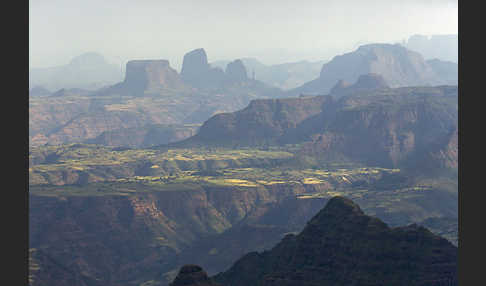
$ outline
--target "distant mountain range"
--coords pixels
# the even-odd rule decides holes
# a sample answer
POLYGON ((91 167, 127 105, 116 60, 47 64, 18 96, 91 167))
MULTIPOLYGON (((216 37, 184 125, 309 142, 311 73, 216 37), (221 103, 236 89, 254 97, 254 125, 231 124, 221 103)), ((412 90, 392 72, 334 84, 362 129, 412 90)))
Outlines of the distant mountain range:
MULTIPOLYGON (((139 60, 129 61, 126 65, 126 74, 124 80, 118 83, 92 91, 81 89, 62 89, 50 95, 38 87, 34 91, 45 96, 31 96, 29 130, 31 146, 72 142, 89 142, 106 131, 121 134, 136 134, 134 128, 149 128, 148 125, 171 125, 200 124, 215 113, 233 111, 243 108, 254 98, 265 98, 278 96, 281 89, 270 87, 260 81, 247 78, 245 67, 239 59, 234 61, 224 70, 210 67, 204 49, 196 49, 186 54, 184 58, 183 72, 179 73, 171 67, 167 60, 139 60)), ((148 137, 142 140, 132 140, 127 137, 106 133, 104 137, 95 142, 118 143, 122 146, 145 146, 142 142, 151 142, 157 145, 172 142, 175 138, 184 139, 192 133, 179 132, 175 137, 163 135, 158 132, 146 133, 148 137)))
POLYGON ((70 63, 62 66, 43 68, 33 68, 29 70, 29 90, 39 86, 52 92, 56 91, 63 88, 67 89, 72 88, 79 88, 93 90, 109 85, 113 84, 121 80, 123 75, 118 65, 108 63, 102 55, 94 52, 89 52, 73 58, 70 63))
POLYGON ((390 87, 417 86, 457 85, 457 64, 438 60, 426 61, 419 53, 409 50, 398 44, 370 44, 361 46, 355 51, 336 56, 330 61, 322 66, 319 77, 287 92, 288 96, 297 96, 301 94, 328 94, 333 86, 340 80, 348 82, 355 82, 361 75, 366 74, 373 73, 381 75, 390 87))
POLYGON ((288 234, 272 250, 261 252, 250 252, 235 262, 231 268, 212 277, 208 277, 202 268, 196 265, 185 265, 170 286, 194 286, 199 285, 216 286, 221 285, 244 286, 252 285, 265 286, 358 285, 458 285, 457 264, 457 248, 445 239, 433 234, 425 228, 414 224, 402 227, 390 228, 379 219, 364 214, 358 205, 349 199, 342 197, 331 198, 324 208, 311 219, 298 235, 288 234))
MULTIPOLYGON (((337 98, 350 93, 357 93, 359 89, 367 89, 366 85, 386 87, 448 85, 457 85, 457 64, 436 59, 425 61, 418 53, 410 51, 400 45, 378 44, 360 46, 356 51, 338 56, 323 65, 318 78, 307 82, 296 88, 286 91, 268 84, 258 79, 253 79, 253 71, 244 65, 250 64, 273 75, 281 73, 308 76, 316 63, 303 62, 266 67, 254 60, 238 59, 226 64, 224 69, 208 63, 205 49, 196 49, 187 53, 184 57, 181 73, 172 68, 168 60, 134 60, 127 63, 124 81, 95 90, 75 88, 63 88, 53 93, 41 87, 36 87, 30 90, 32 103, 29 108, 32 119, 29 125, 30 145, 69 143, 67 142, 87 142, 107 131, 116 131, 126 135, 129 128, 140 128, 146 125, 169 124, 175 125, 200 124, 216 113, 232 112, 245 107, 252 99, 262 99, 330 94, 337 98), (360 76, 373 74, 375 78, 367 77, 361 78, 362 82, 349 88, 360 76)), ((87 62, 103 63, 102 58, 91 55, 73 61, 69 66, 85 66, 87 62)), ((158 144, 164 144, 173 140, 186 138, 179 132, 177 137, 161 140, 158 144)), ((127 147, 134 142, 123 142, 123 136, 111 141, 127 147)), ((157 145, 157 140, 146 138, 150 142, 157 145)), ((107 137, 97 142, 109 142, 107 137)), ((302 109, 300 114, 306 114, 308 110, 302 109)), ((241 141, 252 140, 253 135, 241 141)), ((317 106, 312 106, 309 110, 314 110, 317 106)))
POLYGON ((429 36, 416 34, 410 37, 407 41, 403 41, 402 44, 405 47, 411 50, 418 52, 423 55, 424 59, 436 59, 458 63, 458 34, 442 35, 433 35, 429 36))
MULTIPOLYGON (((312 62, 304 60, 296 62, 271 65, 266 65, 254 58, 241 58, 241 60, 248 72, 248 76, 259 80, 269 85, 285 90, 297 87, 308 81, 309 81, 318 77, 321 68, 324 62, 324 60, 312 62)), ((224 69, 230 61, 216 61, 211 63, 212 66, 219 67, 224 69)))

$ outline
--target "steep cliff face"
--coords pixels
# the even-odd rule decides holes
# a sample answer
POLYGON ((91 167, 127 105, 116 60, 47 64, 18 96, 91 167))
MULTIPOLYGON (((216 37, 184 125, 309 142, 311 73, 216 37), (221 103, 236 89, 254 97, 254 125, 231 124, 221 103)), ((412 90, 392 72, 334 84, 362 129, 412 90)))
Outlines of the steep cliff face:
POLYGON ((361 46, 355 51, 334 57, 331 61, 323 65, 320 74, 319 78, 306 83, 301 86, 289 91, 290 94, 297 95, 301 93, 312 94, 328 94, 331 88, 340 80, 344 80, 350 82, 354 82, 358 79, 360 75, 372 73, 381 75, 390 87, 415 86, 420 86, 450 84, 449 78, 444 78, 440 76, 444 74, 437 74, 434 70, 423 58, 418 52, 411 51, 400 45, 382 44, 370 44, 361 46))
POLYGON ((211 67, 208 62, 206 53, 204 49, 200 48, 189 52, 184 55, 182 67, 181 72, 181 76, 184 82, 189 85, 198 88, 213 88, 219 86, 224 82, 225 78, 224 72, 221 68, 217 67, 211 67))
POLYGON ((321 112, 321 106, 331 99, 322 95, 321 97, 307 97, 264 100, 253 100, 246 109, 232 113, 227 113, 219 114, 211 118, 202 125, 198 133, 193 137, 181 142, 181 145, 211 144, 232 146, 236 144, 241 146, 250 145, 272 144, 289 129, 296 128, 297 125, 306 119, 321 112))
POLYGON ((322 118, 320 125, 316 125, 312 135, 313 141, 305 145, 303 149, 304 153, 324 156, 340 154, 351 160, 363 162, 370 165, 391 166, 398 167, 402 163, 418 154, 434 142, 447 135, 457 124, 457 98, 451 97, 422 97, 403 95, 388 95, 369 98, 365 96, 344 98, 339 103, 338 110, 334 118, 322 118))
POLYGON ((322 210, 309 221, 303 231, 297 235, 288 235, 271 250, 262 253, 252 252, 241 258, 228 270, 215 276, 215 280, 224 285, 349 285, 355 284, 364 285, 457 285, 457 248, 446 240, 433 234, 425 228, 412 225, 406 227, 390 228, 379 219, 365 215, 359 206, 348 199, 334 196, 322 210))
POLYGON ((126 75, 123 84, 123 88, 134 92, 153 91, 159 89, 179 89, 183 87, 182 79, 176 71, 170 67, 168 60, 134 60, 128 62, 126 66, 126 75))
POLYGON ((234 61, 229 63, 228 64, 225 71, 225 72, 227 79, 231 82, 243 82, 248 80, 247 71, 242 61, 238 59, 234 61))
POLYGON ((458 125, 451 127, 450 132, 446 132, 417 153, 418 154, 404 163, 411 170, 426 170, 431 173, 437 173, 443 171, 448 171, 456 175, 458 170, 458 125))
POLYGON ((386 88, 381 76, 369 75, 361 77, 357 83, 351 86, 338 88, 339 92, 346 95, 336 99, 331 96, 301 97, 272 100, 256 100, 251 102, 249 106, 241 111, 216 115, 204 123, 196 135, 181 142, 181 146, 203 144, 222 146, 255 146, 269 144, 303 143, 302 153, 327 161, 342 160, 386 167, 395 167, 404 166, 405 161, 418 159, 426 148, 432 156, 446 160, 445 166, 454 168, 457 154, 454 150, 453 137, 448 151, 439 151, 445 143, 433 143, 448 140, 450 132, 457 127, 457 87, 448 86, 415 88, 386 88))

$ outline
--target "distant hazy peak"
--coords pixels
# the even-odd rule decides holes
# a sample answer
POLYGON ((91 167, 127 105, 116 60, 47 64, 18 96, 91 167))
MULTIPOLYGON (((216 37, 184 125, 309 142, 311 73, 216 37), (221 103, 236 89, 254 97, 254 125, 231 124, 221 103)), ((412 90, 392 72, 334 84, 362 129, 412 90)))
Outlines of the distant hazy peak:
POLYGON ((72 65, 82 66, 89 65, 107 64, 106 60, 105 59, 101 54, 94 52, 88 52, 83 54, 82 54, 73 58, 70 62, 69 64, 72 65))
POLYGON ((183 58, 183 63, 182 67, 181 72, 182 75, 188 72, 188 70, 198 69, 208 69, 209 67, 208 61, 207 59, 207 55, 204 49, 203 48, 200 48, 193 50, 185 54, 183 58))
POLYGON ((236 81, 244 81, 248 79, 246 67, 240 59, 238 59, 234 61, 227 64, 225 72, 229 80, 236 81))

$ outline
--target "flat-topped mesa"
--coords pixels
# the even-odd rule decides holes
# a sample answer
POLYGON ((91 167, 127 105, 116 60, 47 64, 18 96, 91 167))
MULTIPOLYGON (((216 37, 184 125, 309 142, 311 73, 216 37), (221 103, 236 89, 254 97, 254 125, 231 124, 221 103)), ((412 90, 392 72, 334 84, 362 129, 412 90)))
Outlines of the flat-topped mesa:
POLYGON ((238 59, 234 61, 229 63, 228 64, 225 71, 226 76, 228 81, 233 82, 243 82, 248 80, 247 71, 243 63, 240 59, 238 59))
POLYGON ((177 71, 170 67, 169 61, 165 60, 131 60, 126 65, 126 75, 123 84, 124 88, 131 91, 146 91, 163 88, 170 89, 177 89, 182 87, 183 83, 177 71))

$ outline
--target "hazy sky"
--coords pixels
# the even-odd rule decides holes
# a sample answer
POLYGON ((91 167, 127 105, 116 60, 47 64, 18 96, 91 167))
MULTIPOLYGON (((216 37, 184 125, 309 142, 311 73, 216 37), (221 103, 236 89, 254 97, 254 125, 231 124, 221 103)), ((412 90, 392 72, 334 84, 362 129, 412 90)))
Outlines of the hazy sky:
POLYGON ((301 60, 327 60, 338 54, 351 51, 359 44, 374 42, 398 42, 414 34, 458 34, 457 1, 437 0, 340 0, 304 0, 300 1, 270 0, 175 0, 171 1, 159 0, 106 0, 102 1, 86 0, 29 0, 29 64, 31 68, 61 65, 68 63, 74 56, 91 51, 99 52, 113 62, 125 62, 129 59, 168 59, 173 67, 179 70, 184 53, 202 47, 207 51, 209 61, 247 57, 255 57, 265 63, 270 64, 301 60))

